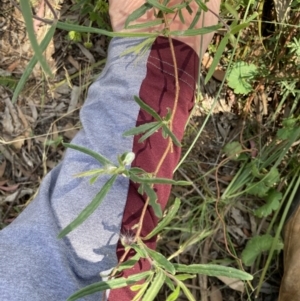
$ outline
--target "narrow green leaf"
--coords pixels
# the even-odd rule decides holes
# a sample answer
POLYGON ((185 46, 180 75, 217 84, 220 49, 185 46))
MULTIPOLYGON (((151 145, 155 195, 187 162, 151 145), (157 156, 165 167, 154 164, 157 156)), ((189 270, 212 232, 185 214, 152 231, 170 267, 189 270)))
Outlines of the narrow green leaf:
POLYGON ((150 286, 146 292, 143 298, 143 301, 150 301, 154 300, 163 284, 166 277, 165 273, 161 270, 159 269, 153 279, 150 286))
POLYGON ((181 203, 179 198, 176 198, 174 204, 170 207, 168 212, 167 214, 158 224, 145 238, 145 240, 147 240, 158 234, 160 232, 172 221, 179 209, 181 203))
POLYGON ((155 126, 144 134, 139 140, 138 142, 140 143, 144 141, 159 130, 161 128, 162 124, 161 122, 157 122, 157 125, 155 126))
POLYGON ((178 12, 180 20, 184 25, 185 23, 184 16, 183 16, 181 8, 180 10, 179 8, 178 12))
POLYGON ((145 170, 142 169, 137 167, 131 167, 130 170, 130 174, 135 174, 133 175, 142 174, 146 174, 145 170))
POLYGON ((154 184, 176 185, 183 186, 188 186, 192 184, 192 182, 184 181, 176 181, 171 179, 163 178, 146 178, 135 176, 134 181, 141 183, 154 184))
POLYGON ((104 173, 104 169, 95 169, 91 170, 79 173, 74 176, 76 177, 86 177, 91 176, 100 175, 104 173))
POLYGON ((192 279, 196 277, 198 275, 186 274, 178 274, 174 277, 177 277, 175 278, 181 281, 184 281, 188 279, 192 279))
POLYGON ((64 146, 81 152, 86 154, 92 157, 97 160, 97 161, 103 165, 109 165, 114 166, 113 163, 106 158, 100 154, 93 151, 89 149, 78 145, 67 143, 63 143, 64 146))
POLYGON ((132 268, 141 257, 140 254, 136 253, 135 255, 130 258, 130 259, 126 261, 121 263, 116 270, 121 271, 132 268))
POLYGON ((157 195, 153 188, 150 185, 146 184, 142 186, 144 187, 144 192, 146 193, 149 198, 149 204, 152 208, 155 214, 158 218, 161 218, 162 216, 162 211, 161 207, 159 203, 157 203, 157 195))
POLYGON ((28 36, 29 39, 34 52, 39 62, 45 73, 46 73, 50 76, 52 76, 52 73, 50 67, 49 67, 45 58, 43 55, 43 52, 39 45, 37 40, 36 37, 33 24, 33 19, 31 5, 30 0, 23 0, 19 2, 21 8, 21 12, 23 16, 25 23, 28 36))
POLYGON ((186 9, 190 15, 194 12, 193 11, 187 2, 186 9))
POLYGON ((217 24, 219 25, 209 26, 205 27, 196 29, 191 29, 176 31, 171 31, 170 34, 172 36, 192 36, 208 34, 209 33, 214 32, 224 26, 221 24, 217 24))
POLYGON ((183 282, 182 282, 178 280, 177 282, 181 289, 182 290, 189 301, 196 301, 193 295, 183 282))
POLYGON ((139 126, 133 128, 129 130, 124 132, 123 135, 123 136, 127 136, 136 135, 143 133, 148 130, 154 127, 158 124, 160 124, 160 122, 156 121, 155 122, 151 122, 143 124, 139 126))
POLYGON ((147 254, 145 250, 141 248, 138 244, 131 244, 130 247, 135 250, 136 253, 142 258, 146 258, 147 256, 147 254))
POLYGON ((237 20, 239 20, 239 16, 237 11, 236 10, 232 5, 227 2, 224 2, 224 5, 228 12, 231 13, 232 16, 237 20))
POLYGON ((221 58, 223 51, 224 51, 229 39, 230 34, 226 34, 223 39, 222 39, 216 52, 212 63, 207 74, 205 78, 205 83, 206 85, 211 78, 221 58))
POLYGON ((162 119, 159 114, 148 105, 144 102, 137 96, 134 96, 134 99, 143 110, 144 110, 158 121, 162 121, 162 119))
POLYGON ((152 271, 147 271, 139 274, 129 276, 128 278, 119 278, 101 282, 99 282, 89 285, 78 291, 72 295, 66 300, 69 301, 74 301, 84 297, 88 295, 94 294, 94 293, 106 290, 111 289, 121 288, 137 282, 144 279, 153 273, 152 271))
POLYGON ((171 9, 161 4, 156 0, 146 0, 147 2, 148 3, 157 8, 163 12, 168 13, 174 13, 174 10, 171 9))
POLYGON ((192 21, 188 29, 191 29, 195 27, 199 20, 201 15, 201 10, 199 7, 198 9, 193 20, 192 21))
POLYGON ((149 28, 155 26, 160 25, 164 22, 163 21, 162 19, 158 19, 158 20, 151 21, 139 24, 131 25, 128 26, 127 29, 134 29, 149 28))
POLYGON ((126 20, 125 24, 125 28, 127 28, 130 22, 137 20, 139 18, 144 15, 147 11, 153 7, 151 4, 147 3, 146 3, 131 13, 126 20))
POLYGON ((99 206, 103 200, 104 198, 111 188, 117 177, 117 175, 113 175, 104 185, 100 191, 95 197, 92 201, 77 217, 77 218, 67 226, 59 233, 58 238, 62 238, 68 234, 85 221, 99 206))
MULTIPOLYGON (((32 73, 33 67, 37 64, 38 60, 35 54, 31 59, 27 66, 14 91, 14 93, 12 99, 12 103, 15 103, 28 78, 32 73)), ((56 27, 56 23, 55 21, 46 34, 41 43, 40 46, 42 53, 47 48, 55 32, 56 27)))
POLYGON ((234 35, 235 34, 242 30, 243 29, 249 26, 249 23, 248 22, 246 23, 239 24, 235 26, 232 28, 231 27, 230 33, 234 35))
POLYGON ((198 4, 199 8, 200 8, 205 12, 209 11, 208 10, 208 9, 204 2, 200 0, 196 0, 194 1, 198 4))
POLYGON ((170 137, 175 145, 179 147, 181 147, 181 143, 180 142, 175 135, 168 127, 167 125, 163 125, 163 127, 166 132, 170 137))
POLYGON ((194 264, 188 265, 178 264, 174 264, 174 266, 177 272, 189 273, 193 274, 196 273, 215 277, 220 276, 225 276, 231 278, 236 278, 242 280, 252 280, 253 276, 243 271, 234 268, 213 264, 194 264))
POLYGON ((176 301, 179 296, 180 292, 180 286, 177 286, 175 290, 167 297, 166 301, 176 301))
POLYGON ((158 252, 155 251, 145 246, 145 248, 150 257, 154 260, 156 265, 164 269, 173 275, 175 275, 176 270, 175 269, 173 265, 168 259, 158 252))

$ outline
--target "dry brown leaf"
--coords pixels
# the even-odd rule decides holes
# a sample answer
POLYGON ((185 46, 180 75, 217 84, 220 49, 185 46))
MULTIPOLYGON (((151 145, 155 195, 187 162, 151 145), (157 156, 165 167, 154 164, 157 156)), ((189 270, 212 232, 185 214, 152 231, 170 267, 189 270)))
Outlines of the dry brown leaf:
POLYGON ((80 66, 78 62, 79 61, 77 61, 72 57, 74 56, 69 55, 67 58, 70 63, 78 70, 80 70, 80 66))
POLYGON ((25 137, 22 135, 18 136, 18 137, 11 141, 11 145, 13 146, 15 150, 20 150, 24 144, 25 140, 25 137))
POLYGON ((66 124, 63 129, 64 131, 64 137, 68 138, 68 139, 72 140, 78 132, 78 129, 75 129, 72 123, 70 123, 70 122, 66 124))
POLYGON ((11 72, 13 72, 20 63, 20 60, 16 60, 16 61, 10 64, 6 69, 6 71, 11 72))
POLYGON ((94 64, 95 63, 95 59, 94 57, 89 50, 85 48, 82 44, 78 43, 76 43, 76 44, 82 52, 88 59, 91 64, 94 64))
POLYGON ((2 178, 4 174, 6 167, 6 160, 4 160, 0 165, 0 178, 2 178))
POLYGON ((13 125, 11 116, 8 108, 6 106, 4 112, 2 115, 2 121, 1 121, 3 128, 3 132, 10 135, 13 135, 14 130, 14 126, 13 125))
POLYGON ((67 112, 68 113, 69 113, 73 111, 77 108, 78 102, 81 92, 81 88, 77 86, 73 85, 71 93, 71 98, 67 112))
POLYGON ((232 289, 239 292, 243 293, 245 288, 244 286, 244 282, 238 279, 226 277, 227 276, 217 276, 217 278, 225 284, 229 286, 232 289))
POLYGON ((210 297, 210 301, 222 301, 223 299, 222 294, 218 287, 216 286, 212 286, 211 289, 210 297))
POLYGON ((20 192, 20 189, 6 197, 5 199, 0 201, 0 205, 5 202, 13 202, 20 198, 21 198, 25 195, 32 195, 33 193, 33 189, 29 188, 24 188, 23 190, 22 188, 20 192))
POLYGON ((27 100, 29 107, 32 113, 32 117, 34 121, 34 123, 37 119, 38 115, 37 111, 36 106, 32 100, 27 100))
POLYGON ((1 181, 0 182, 0 186, 6 185, 5 184, 9 181, 7 180, 3 180, 1 181))

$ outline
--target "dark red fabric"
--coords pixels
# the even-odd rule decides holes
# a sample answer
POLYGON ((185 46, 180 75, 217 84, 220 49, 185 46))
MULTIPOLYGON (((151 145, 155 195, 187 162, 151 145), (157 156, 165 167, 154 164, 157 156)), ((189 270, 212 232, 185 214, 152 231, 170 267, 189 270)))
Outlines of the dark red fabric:
MULTIPOLYGON (((169 45, 168 38, 158 37, 152 47, 148 59, 146 76, 141 86, 139 97, 163 117, 167 114, 167 107, 173 111, 175 95, 175 82, 173 61, 169 45)), ((180 141, 184 133, 184 128, 194 103, 194 96, 195 82, 198 72, 198 57, 194 51, 188 46, 179 41, 173 40, 180 81, 180 90, 179 101, 174 121, 173 131, 180 141)), ((142 143, 138 143, 140 136, 135 137, 132 151, 137 155, 132 165, 134 167, 139 167, 149 172, 154 172, 168 144, 168 140, 163 138, 160 130, 142 143)), ((144 197, 138 193, 136 184, 131 182, 123 217, 121 231, 125 233, 133 232, 132 227, 138 223, 140 218, 145 201, 144 197)), ((181 151, 179 147, 174 146, 174 151, 167 156, 158 174, 159 177, 169 178, 173 178, 173 171, 179 160, 181 151)), ((128 287, 123 289, 111 290, 109 298, 110 301, 127 301, 132 300, 134 294, 128 287)), ((156 226, 158 221, 151 208, 149 207, 146 214, 141 235, 145 236, 156 226)), ((156 185, 155 187, 162 210, 166 206, 170 193, 171 185, 156 185)), ((127 276, 141 272, 150 269, 148 261, 140 261, 131 269, 124 272, 123 276, 127 276)), ((152 117, 144 111, 140 110, 137 121, 137 126, 149 122, 154 121, 152 117)), ((124 252, 123 246, 119 243, 117 251, 117 255, 119 259, 124 252)), ((156 246, 155 237, 146 243, 153 250, 156 246)))

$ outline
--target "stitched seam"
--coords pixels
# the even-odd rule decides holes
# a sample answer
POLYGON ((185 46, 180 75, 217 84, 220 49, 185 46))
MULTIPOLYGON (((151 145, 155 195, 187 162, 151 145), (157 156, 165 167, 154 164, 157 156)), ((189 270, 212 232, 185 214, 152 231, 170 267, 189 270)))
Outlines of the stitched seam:
MULTIPOLYGON (((160 62, 164 62, 163 63, 170 66, 174 68, 175 67, 171 64, 165 61, 163 61, 158 58, 151 55, 148 56, 160 62)), ((194 77, 183 69, 179 68, 176 68, 179 70, 183 72, 184 73, 194 81, 194 77)))
MULTIPOLYGON (((170 75, 174 78, 175 78, 174 74, 164 71, 163 71, 153 63, 152 62, 148 62, 148 64, 150 64, 156 68, 157 69, 161 71, 166 74, 170 75)), ((182 79, 179 79, 179 81, 180 81, 187 84, 193 91, 194 89, 195 88, 186 81, 182 79)))

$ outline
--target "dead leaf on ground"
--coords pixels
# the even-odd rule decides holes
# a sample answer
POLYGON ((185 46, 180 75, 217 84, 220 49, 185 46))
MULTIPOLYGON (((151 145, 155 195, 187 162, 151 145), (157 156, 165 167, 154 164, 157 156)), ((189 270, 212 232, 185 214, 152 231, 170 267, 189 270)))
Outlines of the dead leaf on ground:
POLYGON ((64 132, 63 136, 69 139, 72 140, 78 132, 78 128, 77 130, 72 123, 68 122, 64 127, 64 129, 63 127, 64 132))
POLYGON ((245 286, 243 281, 239 280, 240 279, 231 278, 224 276, 217 276, 217 278, 232 289, 239 292, 244 293, 245 286))
POLYGON ((81 88, 77 86, 73 85, 71 93, 71 98, 67 112, 68 113, 69 113, 75 110, 77 107, 80 95, 81 95, 81 88))
POLYGON ((4 160, 0 165, 0 178, 2 178, 4 174, 6 167, 6 160, 4 160))
POLYGON ((32 195, 33 193, 33 189, 29 188, 25 188, 20 190, 20 189, 6 197, 7 198, 1 199, 0 200, 0 206, 3 203, 8 202, 8 203, 16 201, 26 195, 32 195))
POLYGON ((211 289, 210 297, 210 301, 222 301, 223 299, 222 294, 220 290, 217 286, 212 286, 211 289))

